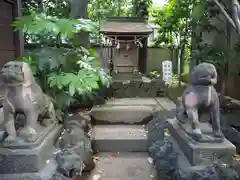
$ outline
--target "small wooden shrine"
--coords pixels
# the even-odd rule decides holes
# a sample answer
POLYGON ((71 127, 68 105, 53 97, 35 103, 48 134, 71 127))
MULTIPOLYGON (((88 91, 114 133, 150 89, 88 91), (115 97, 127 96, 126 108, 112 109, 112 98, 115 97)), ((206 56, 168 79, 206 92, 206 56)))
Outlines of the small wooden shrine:
MULTIPOLYGON (((152 32, 152 28, 148 24, 147 20, 145 18, 129 17, 112 17, 107 19, 100 25, 100 31, 104 37, 104 42, 102 46, 102 64, 104 69, 110 70, 110 72, 121 73, 138 73, 142 69, 141 66, 146 66, 147 58, 139 56, 139 52, 140 48, 144 48, 143 47, 142 41, 145 37, 145 41, 151 32, 152 32)), ((144 71, 140 73, 145 73, 144 71)))

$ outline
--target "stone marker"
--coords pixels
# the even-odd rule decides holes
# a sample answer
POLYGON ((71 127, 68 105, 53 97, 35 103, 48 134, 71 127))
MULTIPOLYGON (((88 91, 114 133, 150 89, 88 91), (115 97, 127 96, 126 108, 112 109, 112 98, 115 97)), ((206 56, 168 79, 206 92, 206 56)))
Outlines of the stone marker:
POLYGON ((55 111, 52 103, 48 96, 43 93, 41 89, 35 81, 29 66, 25 63, 12 61, 5 64, 1 72, 1 76, 3 77, 5 94, 3 102, 3 106, 4 120, 2 126, 2 130, 1 134, 5 134, 0 138, 0 180, 18 180, 22 179, 41 180, 47 180, 52 177, 56 170, 56 164, 54 159, 53 159, 54 145, 61 132, 62 127, 56 124, 55 111))

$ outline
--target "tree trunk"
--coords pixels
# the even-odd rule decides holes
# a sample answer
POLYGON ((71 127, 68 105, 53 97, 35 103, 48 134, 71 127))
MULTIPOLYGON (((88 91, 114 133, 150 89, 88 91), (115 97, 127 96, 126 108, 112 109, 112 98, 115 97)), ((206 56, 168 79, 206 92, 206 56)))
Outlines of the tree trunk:
POLYGON ((117 15, 120 16, 121 16, 121 0, 118 0, 118 8, 117 15))
POLYGON ((199 42, 198 38, 199 39, 202 39, 203 34, 202 32, 202 28, 198 25, 194 25, 192 30, 191 39, 191 56, 190 67, 190 71, 192 71, 194 67, 200 63, 201 61, 200 55, 200 51, 197 46, 197 45, 199 42))
POLYGON ((172 72, 175 74, 177 74, 177 62, 178 64, 177 55, 177 51, 175 47, 173 45, 170 49, 170 59, 172 62, 172 72))
MULTIPOLYGON (((221 4, 219 0, 213 0, 215 3, 219 8, 222 13, 225 17, 229 24, 239 33, 240 31, 236 25, 233 19, 232 18, 225 9, 225 7, 221 4)), ((232 8, 231 6, 230 8, 232 8)))
MULTIPOLYGON (((148 42, 148 38, 146 37, 141 40, 143 47, 139 48, 138 54, 139 52, 138 59, 139 71, 143 74, 145 74, 147 70, 147 64, 148 42)), ((148 5, 145 0, 145 4, 144 5, 144 1, 134 0, 132 0, 133 10, 133 16, 140 17, 144 17, 148 19, 148 5), (140 7, 139 4, 139 3, 142 3, 140 7)))
POLYGON ((231 39, 231 27, 229 23, 227 23, 226 28, 226 44, 225 48, 227 49, 226 59, 227 58, 224 65, 223 72, 223 77, 221 89, 220 98, 220 104, 223 104, 224 96, 226 95, 227 91, 227 85, 229 73, 229 66, 231 49, 232 49, 231 44, 232 44, 231 39))
POLYGON ((181 67, 180 69, 181 65, 181 58, 180 60, 181 56, 181 50, 180 49, 182 48, 178 47, 176 48, 177 60, 177 75, 179 82, 180 80, 180 75, 181 73, 180 71, 181 67))
POLYGON ((180 53, 179 57, 180 55, 179 60, 179 73, 178 71, 179 75, 178 73, 179 77, 179 80, 178 85, 181 86, 182 79, 182 75, 184 71, 185 61, 184 62, 185 58, 184 60, 185 56, 185 44, 182 44, 181 46, 180 44, 179 55, 180 53))
POLYGON ((225 64, 223 72, 222 80, 221 89, 220 96, 219 101, 220 99, 220 104, 223 105, 224 99, 224 98, 226 94, 227 88, 226 90, 227 85, 227 81, 228 77, 227 79, 228 73, 228 64, 229 63, 225 64))
POLYGON ((37 12, 40 13, 44 12, 44 5, 42 1, 43 0, 39 0, 37 1, 38 7, 37 12))
POLYGON ((185 61, 185 45, 184 43, 181 47, 180 52, 180 76, 184 73, 185 61))
MULTIPOLYGON (((71 8, 70 17, 77 19, 80 18, 87 19, 88 17, 88 0, 71 0, 71 8)), ((89 33, 87 32, 80 32, 82 33, 78 33, 74 42, 76 44, 74 45, 79 45, 85 47, 85 48, 89 48, 90 44, 89 39, 89 33)))

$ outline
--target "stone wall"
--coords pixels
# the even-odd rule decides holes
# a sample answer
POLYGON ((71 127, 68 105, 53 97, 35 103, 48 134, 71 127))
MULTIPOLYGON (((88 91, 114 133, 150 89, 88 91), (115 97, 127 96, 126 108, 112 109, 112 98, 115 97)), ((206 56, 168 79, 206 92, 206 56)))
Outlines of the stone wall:
POLYGON ((121 98, 140 97, 162 97, 166 96, 166 88, 164 82, 161 80, 150 80, 150 82, 146 82, 143 80, 139 79, 139 80, 117 81, 114 81, 111 87, 112 95, 113 97, 117 98, 121 98))

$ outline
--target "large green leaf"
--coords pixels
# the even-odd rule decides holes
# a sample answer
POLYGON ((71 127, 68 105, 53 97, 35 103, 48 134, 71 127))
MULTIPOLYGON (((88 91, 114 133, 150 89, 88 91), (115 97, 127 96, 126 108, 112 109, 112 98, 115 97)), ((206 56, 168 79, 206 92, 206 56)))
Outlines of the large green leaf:
POLYGON ((52 35, 56 37, 59 34, 63 34, 61 35, 65 36, 73 37, 73 35, 81 31, 92 31, 94 27, 94 23, 88 20, 82 19, 73 19, 59 18, 52 16, 47 16, 46 14, 42 13, 39 14, 33 13, 32 14, 25 16, 20 17, 15 20, 11 25, 17 29, 21 29, 25 32, 29 34, 31 34, 43 36, 47 36, 52 35))

